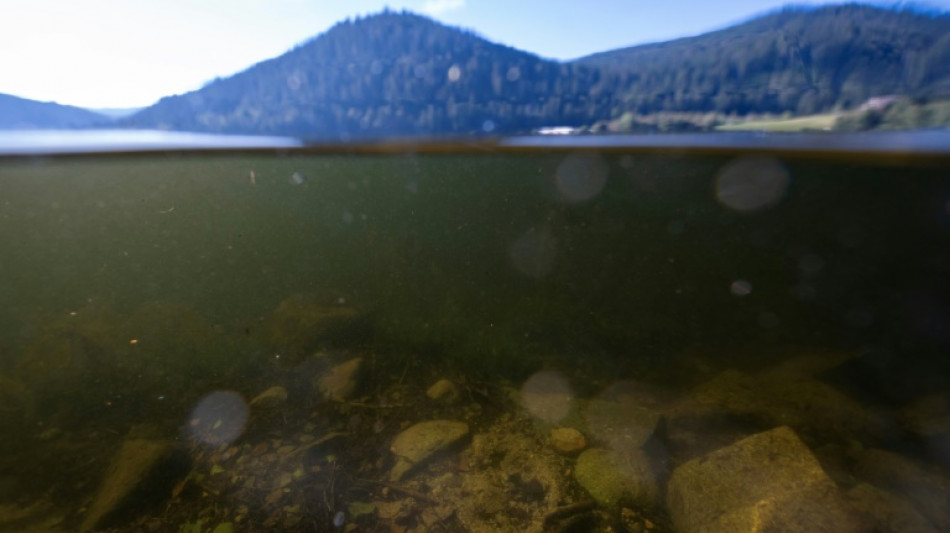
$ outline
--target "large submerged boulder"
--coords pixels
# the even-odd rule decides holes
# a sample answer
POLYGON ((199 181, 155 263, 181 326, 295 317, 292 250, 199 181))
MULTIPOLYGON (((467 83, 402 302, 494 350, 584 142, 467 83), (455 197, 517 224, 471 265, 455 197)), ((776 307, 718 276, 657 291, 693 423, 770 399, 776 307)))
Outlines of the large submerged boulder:
POLYGON ((667 502, 675 527, 682 533, 784 532, 790 533, 859 531, 859 523, 850 513, 834 482, 827 476, 816 459, 791 428, 784 426, 745 438, 731 445, 680 465, 674 472, 668 485, 667 502))

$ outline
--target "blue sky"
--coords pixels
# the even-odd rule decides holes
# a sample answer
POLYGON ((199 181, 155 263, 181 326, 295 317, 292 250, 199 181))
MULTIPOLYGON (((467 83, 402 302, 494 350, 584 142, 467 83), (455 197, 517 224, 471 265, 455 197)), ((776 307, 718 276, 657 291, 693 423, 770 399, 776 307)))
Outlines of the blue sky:
MULTIPOLYGON (((565 60, 608 49, 692 35, 723 27, 789 3, 781 0, 729 0, 720 3, 703 0, 165 0, 156 3, 124 0, 3 0, 0 35, 0 92, 38 100, 88 107, 132 107, 149 105, 162 96, 191 91, 216 77, 234 74, 257 62, 278 55, 346 18, 378 12, 387 7, 424 13, 444 23, 468 28, 487 38, 546 57, 565 60)), ((928 5, 950 10, 950 0, 933 0, 928 5)), ((795 0, 796 4, 826 4, 820 0, 795 0)))

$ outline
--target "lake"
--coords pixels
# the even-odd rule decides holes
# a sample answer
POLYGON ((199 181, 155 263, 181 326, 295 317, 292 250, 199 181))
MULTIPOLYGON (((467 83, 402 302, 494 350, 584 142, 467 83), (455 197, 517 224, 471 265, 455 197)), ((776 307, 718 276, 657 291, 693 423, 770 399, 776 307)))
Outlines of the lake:
POLYGON ((950 155, 940 133, 882 137, 829 136, 591 137, 523 138, 472 143, 305 146, 294 140, 140 133, 114 145, 114 132, 90 137, 7 134, 0 169, 0 530, 67 531, 700 531, 724 531, 746 519, 837 531, 884 530, 911 523, 922 532, 948 529, 950 362, 950 155))

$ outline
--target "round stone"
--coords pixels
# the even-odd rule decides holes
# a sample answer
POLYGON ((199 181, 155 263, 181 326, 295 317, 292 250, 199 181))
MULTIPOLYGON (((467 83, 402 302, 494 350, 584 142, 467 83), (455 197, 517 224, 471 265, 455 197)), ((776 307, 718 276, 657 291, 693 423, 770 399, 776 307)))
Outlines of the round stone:
POLYGON ((578 452, 586 448, 587 442, 583 434, 575 428, 563 427, 553 429, 550 434, 550 443, 554 450, 565 455, 570 455, 578 452))

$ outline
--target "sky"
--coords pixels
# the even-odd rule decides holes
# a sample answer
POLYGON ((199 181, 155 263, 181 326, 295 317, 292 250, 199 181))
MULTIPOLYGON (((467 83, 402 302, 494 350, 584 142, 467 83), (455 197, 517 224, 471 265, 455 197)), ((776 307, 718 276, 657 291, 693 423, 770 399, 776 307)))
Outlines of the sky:
MULTIPOLYGON (((830 3, 826 0, 728 0, 722 3, 705 0, 223 0, 168 0, 143 2, 128 0, 0 0, 0 92, 37 100, 93 108, 147 107, 161 97, 195 90, 214 78, 235 74, 262 60, 272 58, 323 32, 341 20, 378 12, 386 8, 422 13, 448 25, 463 27, 489 39, 552 59, 566 60, 605 50, 692 35, 718 29, 787 4, 814 5, 830 3)), ((950 11, 950 0, 932 0, 927 5, 950 11)))

